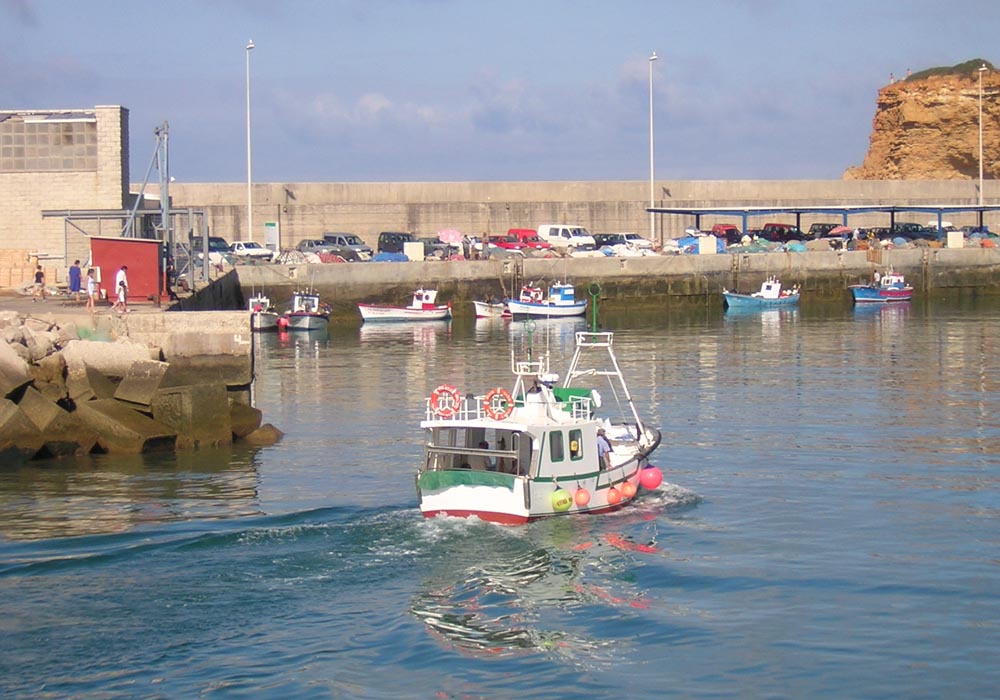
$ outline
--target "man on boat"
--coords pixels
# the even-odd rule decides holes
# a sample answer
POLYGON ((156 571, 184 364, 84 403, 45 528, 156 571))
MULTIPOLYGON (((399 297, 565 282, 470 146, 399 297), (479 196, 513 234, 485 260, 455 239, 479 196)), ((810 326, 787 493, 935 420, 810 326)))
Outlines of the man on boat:
POLYGON ((612 467, 610 457, 612 449, 611 443, 606 436, 605 428, 598 428, 597 433, 597 443, 599 463, 600 470, 612 467))

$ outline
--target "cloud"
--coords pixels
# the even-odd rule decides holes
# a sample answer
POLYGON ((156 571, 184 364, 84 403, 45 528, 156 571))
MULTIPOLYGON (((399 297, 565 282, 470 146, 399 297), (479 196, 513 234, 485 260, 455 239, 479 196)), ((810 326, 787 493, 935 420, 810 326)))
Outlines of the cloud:
POLYGON ((0 8, 13 17, 15 21, 23 26, 33 27, 37 27, 39 23, 37 15, 28 0, 0 0, 0 8))

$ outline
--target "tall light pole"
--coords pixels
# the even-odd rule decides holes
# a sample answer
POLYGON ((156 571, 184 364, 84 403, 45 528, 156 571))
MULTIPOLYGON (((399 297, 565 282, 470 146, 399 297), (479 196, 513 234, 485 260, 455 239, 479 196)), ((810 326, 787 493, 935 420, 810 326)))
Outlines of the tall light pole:
POLYGON ((252 183, 251 148, 251 120, 250 99, 251 95, 250 82, 250 53, 255 47, 251 38, 246 45, 246 127, 247 149, 247 211, 248 231, 247 240, 253 240, 252 183))
MULTIPOLYGON (((654 206, 655 202, 654 183, 654 142, 653 101, 653 64, 658 58, 654 50, 648 59, 649 63, 649 160, 650 164, 649 189, 650 209, 654 206)), ((651 211, 649 216, 650 226, 650 233, 649 237, 651 241, 655 242, 655 216, 651 211)))
MULTIPOLYGON (((978 157, 979 175, 979 206, 983 207, 984 200, 983 195, 983 117, 982 100, 983 96, 982 85, 983 74, 987 69, 984 63, 978 70, 979 86, 979 153, 978 157)), ((982 211, 979 215, 982 216, 982 211)))

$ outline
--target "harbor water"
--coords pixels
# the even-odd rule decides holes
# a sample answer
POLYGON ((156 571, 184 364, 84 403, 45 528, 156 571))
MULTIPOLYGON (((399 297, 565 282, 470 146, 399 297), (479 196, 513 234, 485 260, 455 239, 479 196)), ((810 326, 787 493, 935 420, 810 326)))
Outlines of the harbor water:
POLYGON ((653 462, 664 470, 665 484, 612 515, 560 517, 512 528, 474 521, 421 518, 414 489, 425 397, 443 381, 475 394, 509 383, 510 347, 550 353, 554 369, 565 369, 580 321, 423 323, 379 326, 336 325, 329 332, 271 335, 258 339, 254 402, 286 435, 276 446, 134 456, 99 456, 0 469, 0 696, 7 698, 825 698, 991 698, 1000 686, 1000 378, 1000 309, 990 301, 853 308, 847 302, 748 312, 609 309, 599 321, 615 333, 615 348, 639 411, 664 432, 653 462))

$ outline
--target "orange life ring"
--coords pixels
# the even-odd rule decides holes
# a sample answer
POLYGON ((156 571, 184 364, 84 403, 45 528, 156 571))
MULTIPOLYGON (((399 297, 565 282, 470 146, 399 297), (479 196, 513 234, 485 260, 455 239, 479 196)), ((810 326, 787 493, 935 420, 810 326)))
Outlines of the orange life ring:
POLYGON ((514 402, 510 392, 500 386, 489 391, 483 399, 483 410, 488 417, 494 420, 504 420, 511 415, 514 407, 514 402))
POLYGON ((449 418, 453 417, 458 413, 461 402, 461 398, 458 391, 453 385, 443 384, 435 388, 430 397, 430 407, 434 414, 443 418, 449 418))

